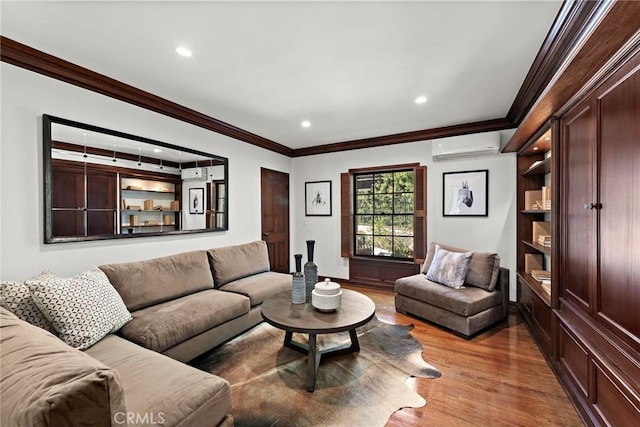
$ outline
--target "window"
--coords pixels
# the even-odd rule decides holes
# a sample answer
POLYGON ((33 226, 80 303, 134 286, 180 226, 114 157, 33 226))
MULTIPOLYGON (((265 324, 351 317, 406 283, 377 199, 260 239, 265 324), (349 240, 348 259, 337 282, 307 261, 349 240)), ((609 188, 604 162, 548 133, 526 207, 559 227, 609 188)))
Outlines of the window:
POLYGON ((412 260, 414 264, 423 263, 426 250, 426 167, 415 163, 369 168, 353 169, 341 174, 341 256, 347 258, 368 258, 382 262, 394 261, 405 263, 412 260))
POLYGON ((353 182, 354 186, 354 246, 356 255, 392 257, 402 259, 413 259, 414 247, 414 178, 413 169, 404 170, 354 174, 353 182))

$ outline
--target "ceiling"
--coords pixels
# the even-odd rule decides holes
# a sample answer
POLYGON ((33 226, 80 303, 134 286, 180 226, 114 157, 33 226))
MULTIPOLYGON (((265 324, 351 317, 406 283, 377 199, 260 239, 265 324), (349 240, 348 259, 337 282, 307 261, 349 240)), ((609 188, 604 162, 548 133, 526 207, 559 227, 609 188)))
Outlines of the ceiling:
POLYGON ((456 125, 506 117, 563 2, 559 1, 499 1, 273 2, 218 1, 34 2, 1 1, 2 35, 8 38, 151 93, 293 149, 456 125), (178 45, 185 45, 194 52, 191 58, 180 57, 172 50, 178 45), (427 96, 427 103, 417 105, 414 100, 419 95, 427 96), (312 122, 308 129, 301 126, 303 119, 312 122))

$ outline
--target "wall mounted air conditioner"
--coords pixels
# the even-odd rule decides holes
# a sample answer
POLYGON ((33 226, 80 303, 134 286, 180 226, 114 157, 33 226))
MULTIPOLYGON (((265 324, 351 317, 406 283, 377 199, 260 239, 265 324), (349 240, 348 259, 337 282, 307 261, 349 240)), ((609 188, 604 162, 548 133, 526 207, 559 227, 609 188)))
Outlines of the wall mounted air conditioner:
POLYGON ((482 134, 466 135, 439 139, 431 141, 432 155, 434 161, 452 160, 485 156, 497 155, 500 148, 500 134, 497 132, 491 132, 482 134))
POLYGON ((197 167, 199 168, 194 168, 182 169, 181 174, 181 178, 184 180, 206 180, 207 177, 206 168, 197 167))

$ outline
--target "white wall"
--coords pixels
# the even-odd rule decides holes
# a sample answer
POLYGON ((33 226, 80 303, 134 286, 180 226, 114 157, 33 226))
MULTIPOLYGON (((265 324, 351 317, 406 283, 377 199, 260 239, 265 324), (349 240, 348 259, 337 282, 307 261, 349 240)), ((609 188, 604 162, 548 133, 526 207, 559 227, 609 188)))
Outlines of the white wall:
POLYGON ((107 263, 140 260, 184 251, 238 244, 261 239, 260 212, 260 166, 291 174, 291 159, 286 157, 95 93, 3 63, 0 67, 1 89, 0 207, 0 280, 24 280, 46 269, 62 275, 72 275, 92 266, 107 263), (229 231, 180 236, 164 236, 133 239, 51 244, 43 244, 43 189, 41 117, 43 113, 133 134, 223 156, 229 158, 229 231))
MULTIPOLYGON (((412 143, 296 158, 294 160, 291 187, 292 223, 292 266, 294 253, 303 253, 303 264, 307 260, 305 240, 316 240, 314 260, 318 265, 319 274, 337 279, 349 277, 348 260, 340 256, 340 173, 346 172, 351 168, 358 168, 418 162, 427 166, 428 178, 427 240, 439 242, 479 251, 494 251, 502 257, 501 265, 510 269, 511 299, 515 301, 516 232, 516 154, 502 154, 497 156, 453 161, 433 162, 431 158, 431 140, 412 143), (443 217, 442 212, 442 173, 478 169, 489 169, 489 217, 443 217), (304 204, 304 182, 317 181, 332 180, 332 217, 305 217, 304 204)), ((505 131, 501 133, 502 145, 514 131, 505 131)))
MULTIPOLYGON (((393 164, 418 162, 428 167, 428 239, 480 251, 496 251, 502 258, 502 264, 511 270, 511 298, 515 299, 516 208, 515 204, 516 166, 515 155, 500 155, 495 157, 435 163, 431 161, 429 141, 297 158, 292 159, 116 100, 3 63, 0 69, 2 95, 1 106, 0 187, 0 280, 24 280, 47 268, 61 275, 71 275, 98 264, 140 260, 184 251, 238 244, 260 239, 260 167, 290 173, 291 211, 291 266, 295 266, 293 254, 302 252, 306 261, 306 239, 316 240, 315 259, 321 275, 348 279, 348 261, 340 257, 339 176, 348 169, 393 164), (182 236, 164 236, 135 239, 69 243, 44 245, 43 240, 43 190, 41 117, 44 113, 216 154, 229 158, 229 231, 182 236), (489 169, 489 216, 485 218, 443 218, 442 213, 442 172, 489 169), (304 181, 332 180, 332 217, 304 217, 304 181)), ((501 133, 503 144, 512 131, 501 133)))

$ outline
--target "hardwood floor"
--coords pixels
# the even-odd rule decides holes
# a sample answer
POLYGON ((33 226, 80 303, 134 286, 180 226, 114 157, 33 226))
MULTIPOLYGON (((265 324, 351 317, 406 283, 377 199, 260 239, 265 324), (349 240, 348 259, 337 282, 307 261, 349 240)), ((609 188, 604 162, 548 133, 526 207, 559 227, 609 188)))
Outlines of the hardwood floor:
POLYGON ((510 314, 508 320, 470 340, 459 337, 444 329, 415 317, 403 315, 395 311, 393 292, 350 285, 344 286, 366 294, 376 302, 376 316, 387 323, 416 325, 411 334, 424 346, 423 358, 443 374, 439 379, 409 378, 408 384, 427 400, 427 405, 421 408, 405 408, 395 413, 386 425, 390 427, 423 426, 584 426, 573 406, 524 325, 515 313, 510 314))

